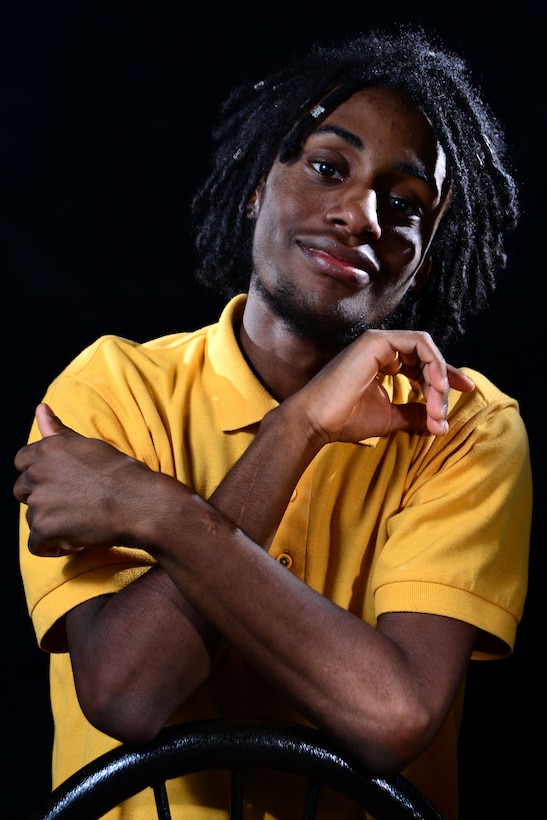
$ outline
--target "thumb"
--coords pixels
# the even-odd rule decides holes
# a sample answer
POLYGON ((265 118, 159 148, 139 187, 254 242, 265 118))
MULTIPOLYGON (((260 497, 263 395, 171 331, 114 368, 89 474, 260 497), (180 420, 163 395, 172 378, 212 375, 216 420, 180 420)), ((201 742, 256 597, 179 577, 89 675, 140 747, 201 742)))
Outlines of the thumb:
POLYGON ((36 409, 36 420, 42 437, 47 437, 53 435, 58 435, 65 432, 72 432, 72 430, 64 425, 58 417, 54 413, 48 404, 44 403, 40 403, 36 409))
POLYGON ((426 407, 424 403, 418 402, 412 402, 407 404, 399 404, 393 403, 391 406, 392 413, 390 429, 386 432, 394 432, 400 430, 407 430, 411 432, 418 431, 428 431, 428 421, 426 407))
POLYGON ((446 434, 448 430, 448 424, 444 418, 434 418, 428 414, 426 405, 421 402, 412 402, 407 404, 392 404, 392 418, 389 432, 400 430, 417 431, 427 431, 436 436, 442 436, 446 434))

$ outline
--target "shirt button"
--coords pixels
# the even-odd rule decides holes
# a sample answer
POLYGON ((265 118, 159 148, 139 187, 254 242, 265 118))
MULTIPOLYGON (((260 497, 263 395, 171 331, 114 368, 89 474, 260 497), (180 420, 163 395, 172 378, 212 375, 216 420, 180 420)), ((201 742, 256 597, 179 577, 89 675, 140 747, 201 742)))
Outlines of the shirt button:
POLYGON ((291 567, 293 563, 292 557, 288 553, 284 552, 278 555, 276 559, 281 565, 287 568, 291 567))

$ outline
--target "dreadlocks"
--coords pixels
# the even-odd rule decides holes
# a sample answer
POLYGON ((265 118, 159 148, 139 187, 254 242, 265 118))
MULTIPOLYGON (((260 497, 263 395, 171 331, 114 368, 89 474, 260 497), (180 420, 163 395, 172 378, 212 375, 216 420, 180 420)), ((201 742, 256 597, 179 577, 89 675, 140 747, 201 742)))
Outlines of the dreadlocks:
POLYGON ((408 293, 397 311, 398 327, 428 330, 440 345, 463 333, 466 317, 482 311, 495 287, 496 274, 506 266, 505 239, 519 217, 516 186, 505 159, 505 142, 502 129, 472 82, 465 62, 419 28, 404 28, 397 32, 374 31, 334 46, 314 45, 306 56, 295 58, 264 81, 236 88, 221 107, 219 124, 212 133, 217 145, 210 174, 194 198, 191 208, 196 226, 197 280, 229 297, 247 289, 251 270, 251 246, 254 223, 246 217, 247 203, 262 177, 266 177, 276 158, 285 163, 297 157, 309 133, 344 100, 363 87, 383 86, 399 90, 426 114, 447 157, 453 192, 448 217, 443 218, 432 243, 433 269, 425 288, 418 294, 408 293))

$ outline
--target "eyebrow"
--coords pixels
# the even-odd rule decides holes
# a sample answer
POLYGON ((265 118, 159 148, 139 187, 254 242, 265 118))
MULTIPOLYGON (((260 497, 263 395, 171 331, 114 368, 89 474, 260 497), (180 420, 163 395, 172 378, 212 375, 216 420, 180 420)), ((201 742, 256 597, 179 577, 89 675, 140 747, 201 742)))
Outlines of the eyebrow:
MULTIPOLYGON (((363 150, 365 146, 361 138, 354 133, 340 126, 332 124, 326 124, 315 129, 312 133, 333 133, 338 136, 351 146, 359 150, 363 150)), ((434 177, 426 172, 425 168, 421 165, 403 162, 397 162, 394 167, 398 170, 402 171, 418 179, 423 181, 431 187, 437 195, 439 193, 434 177)))
POLYGON ((360 138, 355 134, 342 127, 330 124, 326 124, 315 129, 312 133, 334 133, 353 147, 360 150, 364 150, 364 144, 360 138))

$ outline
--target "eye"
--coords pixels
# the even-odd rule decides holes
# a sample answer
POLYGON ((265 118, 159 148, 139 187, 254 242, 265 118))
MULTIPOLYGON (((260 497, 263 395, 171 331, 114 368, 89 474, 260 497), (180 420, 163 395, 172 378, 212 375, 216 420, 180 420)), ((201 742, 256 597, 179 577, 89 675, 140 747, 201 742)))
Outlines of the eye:
POLYGON ((393 196, 389 198, 391 206, 400 213, 406 216, 423 216, 423 208, 417 202, 397 196, 393 196))
POLYGON ((332 163, 324 160, 317 160, 310 163, 312 168, 321 176, 331 179, 342 180, 345 178, 343 173, 332 163))

